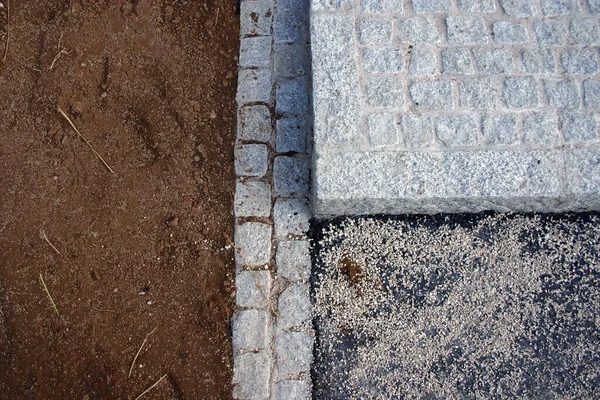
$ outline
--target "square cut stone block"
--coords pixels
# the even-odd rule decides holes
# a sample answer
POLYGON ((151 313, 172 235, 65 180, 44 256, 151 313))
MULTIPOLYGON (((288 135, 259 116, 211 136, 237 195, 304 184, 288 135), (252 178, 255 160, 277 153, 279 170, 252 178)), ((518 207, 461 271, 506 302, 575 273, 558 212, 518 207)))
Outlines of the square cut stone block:
POLYGON ((479 78, 475 79, 466 79, 461 81, 459 85, 460 99, 460 106, 466 109, 475 109, 490 110, 495 109, 498 105, 498 91, 494 82, 490 79, 479 78))
POLYGON ((287 77, 304 76, 310 71, 308 51, 308 46, 304 44, 276 44, 274 54, 274 68, 276 76, 287 77))
POLYGON ((534 15, 534 8, 532 7, 531 0, 500 0, 500 3, 503 10, 508 16, 516 18, 524 18, 529 17, 534 15))
POLYGON ((234 154, 234 161, 236 174, 239 176, 248 176, 261 177, 266 174, 268 167, 268 151, 266 146, 261 144, 249 144, 236 147, 234 154))
POLYGON ((310 0, 311 6, 311 11, 352 11, 354 7, 354 0, 310 0))
POLYGON ((396 125, 393 115, 389 114, 372 114, 367 116, 366 121, 367 129, 367 133, 369 137, 369 141, 371 148, 384 148, 395 145, 398 141, 398 137, 396 125))
POLYGON ((473 49, 473 55, 476 61, 477 67, 480 72, 484 74, 509 74, 513 72, 513 58, 511 52, 504 49, 482 47, 473 49))
POLYGON ((579 18, 571 20, 570 25, 570 30, 571 36, 573 40, 576 44, 587 46, 596 46, 600 44, 600 27, 597 19, 582 19, 579 18))
POLYGON ((401 124, 405 143, 408 149, 416 149, 427 148, 433 146, 435 142, 434 125, 431 116, 424 114, 406 114, 401 117, 401 124))
POLYGON ((519 23, 515 23, 503 21, 499 21, 492 24, 492 32, 495 42, 499 44, 520 44, 524 43, 528 41, 528 37, 527 30, 525 26, 519 23))
POLYGON ((248 217, 252 216, 259 217, 267 217, 270 215, 271 203, 271 186, 269 183, 257 181, 241 181, 239 178, 236 183, 236 189, 234 203, 234 210, 236 217, 248 217))
POLYGON ((310 1, 306 0, 278 0, 277 5, 278 9, 285 9, 307 11, 310 6, 310 1))
POLYGON ((279 276, 284 278, 293 282, 301 281, 305 281, 309 279, 311 270, 310 247, 309 242, 305 240, 293 240, 291 241, 282 241, 278 244, 276 256, 277 272, 279 276))
POLYGON ((277 11, 273 25, 273 31, 274 41, 277 43, 283 43, 308 44, 308 31, 307 12, 300 10, 295 10, 283 9, 277 11))
POLYGON ((524 78, 506 78, 504 82, 504 97, 507 107, 512 108, 520 108, 537 105, 538 101, 538 87, 535 79, 528 77, 524 78))
POLYGON ((238 86, 236 99, 239 105, 242 105, 246 103, 258 102, 269 103, 271 99, 272 83, 272 76, 270 71, 266 69, 244 69, 239 71, 238 76, 238 86))
POLYGON ((492 13, 496 11, 496 5, 494 0, 458 0, 457 4, 459 9, 464 11, 479 12, 488 13, 492 13))
POLYGON ((546 111, 539 111, 527 114, 523 118, 523 141, 525 144, 542 145, 549 145, 554 146, 560 144, 560 137, 558 133, 556 118, 554 113, 546 111))
POLYGON ((533 26, 539 45, 544 46, 562 46, 565 42, 568 35, 567 28, 564 22, 560 20, 542 20, 540 21, 534 21, 533 26))
POLYGON ((475 73, 469 50, 466 48, 450 48, 441 51, 442 65, 443 74, 449 74, 467 75, 475 73))
POLYGON ((401 19, 398 21, 397 40, 399 43, 414 44, 430 43, 431 44, 439 43, 441 40, 441 36, 438 28, 433 19, 422 17, 409 17, 411 18, 401 19))
POLYGON ((575 49, 568 49, 561 54, 561 62, 563 67, 567 73, 572 75, 579 74, 586 74, 591 75, 597 73, 599 68, 597 59, 596 52, 588 48, 577 48, 575 49))
POLYGON ((279 240, 284 240, 296 237, 304 237, 310 228, 309 221, 312 215, 306 199, 294 198, 296 199, 278 199, 275 204, 274 211, 275 237, 279 240))
POLYGON ((396 0, 361 0, 360 2, 362 9, 363 13, 371 14, 375 14, 398 15, 403 13, 403 2, 396 0))
POLYGON ((276 111, 281 114, 292 115, 298 115, 307 114, 309 110, 309 86, 307 77, 295 77, 297 78, 286 79, 279 81, 276 88, 276 111))
POLYGON ((571 79, 551 79, 543 81, 548 99, 551 106, 558 108, 578 108, 580 103, 579 97, 579 93, 576 82, 571 79))
POLYGON ((253 271, 245 270, 238 273, 236 277, 236 304, 238 307, 263 309, 269 305, 265 297, 269 295, 271 288, 271 279, 269 271, 253 271))
POLYGON ((311 320, 311 305, 308 284, 302 283, 294 283, 287 287, 284 291, 280 293, 278 300, 278 312, 279 316, 277 320, 277 325, 278 329, 287 329, 300 327, 311 320))
POLYGON ((367 73, 388 74, 396 74, 402 72, 404 61, 403 50, 388 48, 365 48, 362 53, 363 57, 364 68, 367 73))
POLYGON ((448 42, 452 44, 470 45, 477 44, 483 44, 488 43, 488 37, 484 19, 476 16, 457 15, 447 17, 446 21, 448 42))
POLYGON ((419 46, 412 50, 408 71, 410 75, 423 76, 432 76, 438 71, 438 61, 435 49, 433 47, 419 46))
POLYGON ((269 108, 264 105, 254 105, 252 106, 244 106, 239 109, 239 120, 238 137, 243 140, 263 142, 269 142, 272 137, 272 129, 271 114, 269 108))
POLYGON ((478 143, 477 131, 478 132, 476 119, 471 115, 441 115, 436 118, 435 127, 436 136, 444 146, 450 147, 463 146, 476 146, 478 143))
POLYGON ((256 353, 247 353, 234 356, 233 386, 233 397, 237 399, 267 399, 269 395, 269 381, 272 362, 267 350, 256 353))
POLYGON ((297 194, 308 194, 309 166, 306 160, 299 158, 284 156, 280 156, 275 158, 273 166, 273 178, 274 192, 276 196, 289 196, 297 194))
POLYGON ((571 110, 559 112, 559 120, 564 139, 566 143, 591 141, 598 139, 598 132, 595 115, 590 112, 586 112, 571 110))
POLYGON ((550 49, 538 48, 531 49, 526 49, 521 52, 523 71, 528 74, 551 74, 555 72, 555 62, 553 54, 550 49))
POLYGON ((519 135, 516 126, 516 118, 514 114, 505 114, 495 115, 493 114, 484 116, 482 125, 483 131, 484 143, 488 145, 519 145, 519 135))
POLYGON ((308 117, 294 117, 290 118, 284 118, 277 120, 276 127, 276 131, 277 135, 276 140, 276 151, 279 153, 286 153, 290 152, 301 153, 306 153, 306 147, 307 137, 310 131, 310 122, 308 117))
POLYGON ((313 358, 312 351, 314 340, 308 333, 302 332, 281 332, 277 334, 275 341, 275 347, 278 371, 281 375, 296 374, 309 371, 311 362, 313 358))
POLYGON ((412 0, 412 7, 414 13, 445 13, 449 11, 452 7, 452 0, 412 0))
POLYGON ((312 398, 311 394, 311 390, 312 386, 309 380, 284 380, 276 384, 275 400, 309 400, 312 398))
POLYGON ((274 11, 274 2, 271 0, 246 0, 240 3, 240 33, 242 36, 253 35, 270 35, 274 11))
POLYGON ((544 16, 549 16, 568 15, 575 14, 579 11, 578 0, 541 0, 541 4, 542 12, 544 16))
POLYGON ((232 343, 234 349, 249 351, 258 351, 266 348, 268 338, 267 333, 268 315, 265 310, 258 310, 252 309, 238 311, 234 316, 232 320, 232 343))
POLYGON ((360 42, 365 44, 380 45, 388 45, 391 43, 392 35, 392 19, 387 19, 371 17, 364 17, 359 20, 358 30, 358 34, 360 42))
POLYGON ((587 80, 583 82, 584 98, 584 102, 587 108, 595 108, 600 107, 600 81, 594 80, 587 80))
POLYGON ((271 255, 271 247, 272 227, 266 224, 255 222, 247 222, 235 226, 236 264, 248 267, 262 266, 269 262, 271 255))
POLYGON ((269 36, 258 37, 252 37, 241 39, 240 44, 240 50, 239 65, 242 67, 270 67, 271 58, 272 38, 269 36))
POLYGON ((404 104, 404 94, 401 79, 386 77, 371 77, 366 79, 365 92, 366 104, 372 107, 381 107, 391 109, 400 109, 404 104))
POLYGON ((453 89, 450 81, 446 80, 429 80, 427 81, 416 81, 411 84, 409 90, 413 104, 417 109, 440 110, 440 109, 447 110, 453 108, 453 89))

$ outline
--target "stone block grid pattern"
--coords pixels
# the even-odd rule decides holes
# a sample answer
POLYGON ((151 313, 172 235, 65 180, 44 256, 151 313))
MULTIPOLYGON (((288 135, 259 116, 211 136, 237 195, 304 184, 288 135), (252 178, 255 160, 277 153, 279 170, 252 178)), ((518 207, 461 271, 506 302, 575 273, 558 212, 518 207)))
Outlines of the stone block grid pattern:
MULTIPOLYGON (((463 0, 456 1, 422 0, 409 1, 408 6, 400 0, 361 0, 356 2, 325 2, 340 5, 328 8, 326 12, 339 11, 353 15, 360 85, 359 96, 361 106, 363 139, 358 141, 363 150, 396 151, 419 149, 452 150, 552 149, 565 145, 599 143, 600 109, 600 15, 594 2, 565 1, 463 0), (543 117, 548 129, 533 134, 530 128, 543 117), (414 126, 425 128, 415 135, 414 126)), ((313 0, 313 12, 319 12, 324 1, 313 0)), ((327 151, 346 150, 338 143, 333 143, 327 151)))
POLYGON ((312 207, 316 218, 345 215, 496 211, 583 211, 600 209, 600 166, 598 162, 600 114, 600 3, 592 0, 311 0, 311 39, 313 66, 314 153, 313 158, 312 207))
POLYGON ((310 215, 308 203, 312 121, 310 99, 310 70, 308 24, 309 0, 242 0, 240 7, 240 50, 237 100, 238 106, 238 127, 234 158, 237 178, 234 204, 235 226, 236 309, 231 321, 234 356, 233 396, 237 399, 310 399, 312 388, 310 369, 314 334, 312 330, 308 279, 310 275, 310 259, 307 235, 310 215))

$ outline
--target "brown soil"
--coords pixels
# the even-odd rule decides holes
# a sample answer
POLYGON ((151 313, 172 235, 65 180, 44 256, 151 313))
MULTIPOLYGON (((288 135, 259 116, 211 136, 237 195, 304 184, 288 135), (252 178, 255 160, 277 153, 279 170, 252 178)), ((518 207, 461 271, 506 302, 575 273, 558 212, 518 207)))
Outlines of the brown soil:
POLYGON ((5 62, 0 62, 0 327, 0 399, 134 399, 163 375, 168 375, 143 399, 230 399, 232 359, 229 324, 232 307, 232 250, 227 243, 234 223, 231 215, 234 180, 232 147, 235 135, 235 81, 239 26, 235 1, 50 1, 0 0, 4 6, 0 15, 0 61, 9 35, 10 39, 5 62), (108 170, 56 109, 60 106, 115 173, 108 170), (138 357, 130 379, 127 372, 142 342, 153 329, 138 357), (40 281, 40 273, 58 309, 57 315, 40 281), (56 250, 42 238, 42 230, 56 250))

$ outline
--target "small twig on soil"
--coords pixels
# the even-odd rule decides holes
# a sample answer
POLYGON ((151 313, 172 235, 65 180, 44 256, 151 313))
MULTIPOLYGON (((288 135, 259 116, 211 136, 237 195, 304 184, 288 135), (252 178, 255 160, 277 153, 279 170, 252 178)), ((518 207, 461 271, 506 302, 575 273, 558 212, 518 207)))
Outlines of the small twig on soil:
POLYGON ((218 5, 217 7, 217 11, 215 21, 215 28, 217 27, 219 16, 220 7, 218 5))
POLYGON ((149 337, 157 328, 156 326, 150 333, 148 333, 142 343, 135 356, 130 367, 128 375, 128 379, 131 376, 135 363, 139 355, 143 348, 149 337))
POLYGON ((6 0, 7 18, 7 27, 6 29, 7 33, 5 47, 4 55, 2 61, 4 63, 5 63, 7 56, 9 47, 10 37, 10 33, 11 29, 10 24, 10 4, 9 0, 6 0))
POLYGON ((109 309, 103 309, 89 308, 93 311, 100 312, 109 312, 113 313, 117 311, 109 309))
POLYGON ((54 58, 49 68, 50 72, 54 67, 54 66, 57 61, 62 55, 63 54, 70 54, 66 50, 61 47, 62 37, 63 39, 63 35, 62 32, 58 42, 58 52, 54 58))
POLYGON ((63 117, 68 121, 71 126, 75 131, 84 141, 93 153, 104 165, 110 172, 114 174, 114 172, 110 166, 107 163, 93 147, 89 141, 83 136, 75 126, 74 124, 64 111, 60 108, 58 108, 58 110, 63 117))
MULTIPOLYGON (((280 317, 275 308, 273 304, 265 292, 264 288, 259 283, 257 278, 253 275, 254 280, 256 285, 260 291, 262 296, 269 305, 274 315, 280 317)), ((247 259, 239 247, 235 246, 234 242, 232 240, 228 235, 224 233, 224 235, 230 246, 243 258, 246 269, 250 270, 249 264, 247 259)))
POLYGON ((43 239, 49 244, 56 253, 60 255, 61 254, 59 250, 50 242, 44 230, 40 230, 40 234, 43 239))
POLYGON ((135 400, 138 400, 152 389, 158 385, 167 375, 168 374, 165 374, 156 382, 151 386, 148 388, 137 397, 136 396, 135 400))
POLYGON ((40 272, 39 278, 40 276, 40 280, 49 299, 52 305, 54 310, 57 315, 60 315, 56 305, 47 287, 43 278, 42 274, 40 272))

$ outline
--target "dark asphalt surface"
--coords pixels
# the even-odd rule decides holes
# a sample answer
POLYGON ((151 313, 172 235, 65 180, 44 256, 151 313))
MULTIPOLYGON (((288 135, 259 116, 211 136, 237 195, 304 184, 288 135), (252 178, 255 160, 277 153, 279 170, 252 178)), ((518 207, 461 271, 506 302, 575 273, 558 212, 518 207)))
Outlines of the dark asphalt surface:
POLYGON ((514 398, 600 398, 600 213, 556 215, 514 214, 486 214, 356 218, 316 221, 312 223, 313 255, 312 296, 315 307, 314 323, 316 332, 315 361, 312 371, 315 399, 382 399, 405 398, 439 399, 514 398))

